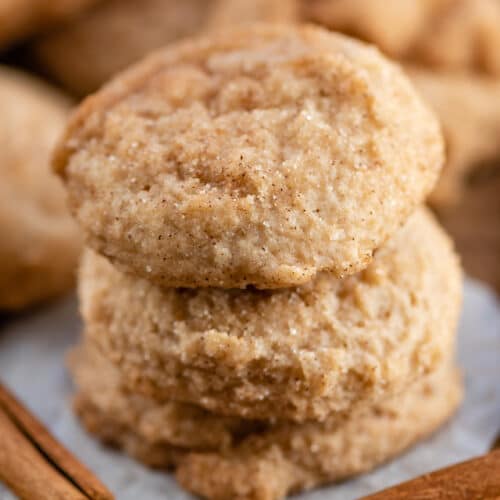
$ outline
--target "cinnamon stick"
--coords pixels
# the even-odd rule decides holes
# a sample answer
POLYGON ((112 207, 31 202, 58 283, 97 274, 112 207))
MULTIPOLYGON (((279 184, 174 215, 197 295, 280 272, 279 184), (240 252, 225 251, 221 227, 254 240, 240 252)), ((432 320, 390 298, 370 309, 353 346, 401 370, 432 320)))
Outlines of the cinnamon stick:
POLYGON ((364 498, 362 500, 468 500, 476 499, 487 500, 500 499, 500 448, 483 456, 464 462, 427 474, 364 498))
POLYGON ((0 477, 10 489, 22 499, 43 500, 89 500, 84 495, 62 476, 46 461, 41 459, 38 451, 9 418, 0 409, 0 477))
POLYGON ((0 384, 0 477, 19 497, 34 500, 57 499, 78 500, 112 500, 113 496, 98 479, 51 435, 47 429, 0 384))

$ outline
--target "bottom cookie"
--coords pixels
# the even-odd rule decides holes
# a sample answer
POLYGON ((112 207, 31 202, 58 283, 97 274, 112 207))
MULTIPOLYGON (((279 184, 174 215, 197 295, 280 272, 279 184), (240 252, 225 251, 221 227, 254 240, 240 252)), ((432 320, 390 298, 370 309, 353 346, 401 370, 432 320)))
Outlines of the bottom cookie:
POLYGON ((187 489, 208 499, 274 500, 295 492, 348 477, 371 469, 393 457, 418 440, 428 435, 451 416, 461 400, 462 390, 457 370, 448 367, 410 387, 405 393, 384 403, 349 415, 346 420, 328 419, 324 422, 295 423, 251 421, 228 417, 220 417, 192 405, 170 402, 162 404, 125 392, 116 369, 90 346, 82 346, 71 355, 71 366, 78 392, 75 401, 75 409, 87 429, 106 442, 120 447, 136 458, 154 467, 175 467, 177 480, 187 489))

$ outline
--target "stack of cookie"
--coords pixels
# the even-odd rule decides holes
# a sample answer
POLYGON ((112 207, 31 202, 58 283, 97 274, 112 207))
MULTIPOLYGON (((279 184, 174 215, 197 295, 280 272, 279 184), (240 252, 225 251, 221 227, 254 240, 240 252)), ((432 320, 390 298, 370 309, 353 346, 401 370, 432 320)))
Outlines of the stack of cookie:
POLYGON ((461 272, 450 241, 421 203, 433 188, 443 163, 443 145, 439 125, 401 71, 374 48, 319 28, 260 26, 236 29, 181 43, 154 54, 123 74, 81 105, 70 122, 54 158, 55 167, 65 181, 74 215, 84 231, 88 247, 80 273, 81 309, 85 324, 84 340, 71 357, 77 389, 76 410, 89 430, 152 466, 174 467, 181 485, 198 494, 213 499, 272 499, 373 468, 433 431, 455 411, 462 393, 453 360, 455 329, 460 306, 461 272))

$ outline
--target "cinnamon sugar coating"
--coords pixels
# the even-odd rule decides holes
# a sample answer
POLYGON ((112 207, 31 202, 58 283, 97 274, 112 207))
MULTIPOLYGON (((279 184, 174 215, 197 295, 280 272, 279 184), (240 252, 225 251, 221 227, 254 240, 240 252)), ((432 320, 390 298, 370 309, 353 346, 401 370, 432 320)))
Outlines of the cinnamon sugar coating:
POLYGON ((422 209, 376 254, 372 263, 365 271, 341 281, 324 272, 302 287, 270 291, 206 289, 162 289, 145 280, 122 273, 103 258, 90 251, 85 254, 80 275, 80 298, 86 338, 119 367, 132 391, 145 393, 159 400, 169 398, 197 404, 217 413, 252 418, 322 419, 333 412, 343 412, 401 391, 414 379, 436 370, 451 351, 461 302, 461 276, 458 260, 447 237, 428 212, 422 209))
POLYGON ((353 40, 315 27, 255 26, 226 31, 169 47, 130 69, 81 105, 73 117, 55 155, 54 166, 66 182, 72 210, 86 234, 87 243, 121 268, 165 287, 234 287, 280 288, 308 283, 321 270, 345 277, 367 267, 375 250, 391 237, 433 188, 443 162, 443 143, 438 122, 419 97, 401 70, 373 49, 353 40))
POLYGON ((312 422, 301 424, 282 422, 247 421, 242 419, 222 417, 194 406, 171 401, 158 402, 126 392, 117 369, 87 345, 79 347, 72 355, 72 370, 77 388, 75 410, 88 430, 107 443, 120 447, 132 456, 150 466, 176 468, 176 477, 183 487, 204 498, 222 500, 277 500, 289 494, 365 472, 392 458, 417 441, 429 435, 453 414, 462 398, 462 388, 456 369, 443 366, 432 377, 426 377, 411 385, 401 394, 360 411, 352 413, 347 420, 329 419, 322 423, 312 422))

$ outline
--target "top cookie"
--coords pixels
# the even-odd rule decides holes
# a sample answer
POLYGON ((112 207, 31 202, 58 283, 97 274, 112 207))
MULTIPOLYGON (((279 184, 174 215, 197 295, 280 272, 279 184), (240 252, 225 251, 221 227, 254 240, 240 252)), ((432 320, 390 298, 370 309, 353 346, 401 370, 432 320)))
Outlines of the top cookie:
POLYGON ((202 286, 275 288, 303 284, 323 269, 342 277, 367 267, 374 251, 399 227, 433 187, 443 163, 443 142, 438 123, 399 68, 387 61, 377 50, 320 28, 262 25, 237 29, 175 45, 143 61, 83 103, 74 115, 54 156, 54 166, 66 181, 72 210, 85 231, 89 245, 112 260, 119 267, 162 286, 195 287, 202 286))

